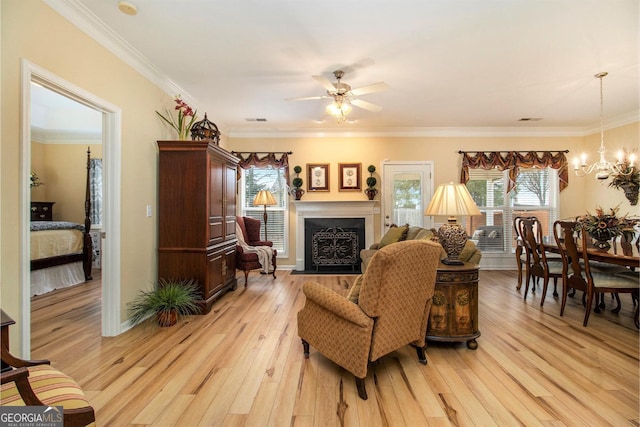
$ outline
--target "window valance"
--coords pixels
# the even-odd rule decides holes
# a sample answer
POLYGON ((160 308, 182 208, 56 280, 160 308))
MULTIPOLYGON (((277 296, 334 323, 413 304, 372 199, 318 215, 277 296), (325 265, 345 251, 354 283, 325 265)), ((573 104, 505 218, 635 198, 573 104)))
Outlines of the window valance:
MULTIPOLYGON (((284 176, 287 183, 289 182, 289 166, 288 155, 293 153, 291 152, 275 152, 259 153, 255 152, 247 153, 241 153, 233 151, 232 153, 240 159, 239 166, 243 169, 247 169, 253 167, 265 167, 270 166, 277 168, 284 169, 284 176), (260 158, 259 154, 264 154, 264 156, 260 158), (282 156, 277 157, 278 153, 282 156)), ((240 170, 238 172, 237 178, 240 179, 240 170)))
POLYGON ((559 191, 564 190, 568 185, 568 164, 565 154, 568 150, 555 152, 545 151, 540 153, 533 151, 475 152, 474 156, 470 152, 458 151, 463 155, 460 182, 466 184, 469 180, 469 169, 497 169, 501 171, 508 170, 509 181, 507 191, 508 193, 515 187, 520 168, 550 168, 558 170, 559 182, 559 191))

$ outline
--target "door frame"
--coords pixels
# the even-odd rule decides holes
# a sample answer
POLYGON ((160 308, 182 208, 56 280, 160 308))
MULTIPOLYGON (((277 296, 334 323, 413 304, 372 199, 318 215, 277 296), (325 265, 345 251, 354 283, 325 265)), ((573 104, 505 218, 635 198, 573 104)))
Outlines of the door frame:
MULTIPOLYGON (((386 170, 385 166, 426 166, 430 167, 430 175, 427 183, 423 182, 423 186, 428 189, 429 193, 426 198, 423 193, 423 200, 425 209, 433 195, 434 189, 433 179, 434 177, 434 161, 398 161, 384 160, 381 165, 383 188, 389 177, 386 176, 386 170)), ((381 212, 380 216, 381 232, 382 237, 386 232, 385 219, 387 196, 383 193, 381 200, 381 212)), ((431 225, 427 223, 427 225, 423 220, 423 227, 429 228, 431 225)))
POLYGON ((31 327, 30 262, 30 238, 29 234, 30 202, 31 138, 31 81, 36 83, 103 113, 102 137, 104 166, 104 196, 103 247, 102 251, 104 266, 102 273, 102 336, 115 336, 121 332, 120 312, 121 276, 120 254, 121 170, 121 109, 81 88, 22 58, 21 63, 21 153, 20 194, 21 240, 20 287, 22 335, 22 353, 27 359, 30 355, 31 327))

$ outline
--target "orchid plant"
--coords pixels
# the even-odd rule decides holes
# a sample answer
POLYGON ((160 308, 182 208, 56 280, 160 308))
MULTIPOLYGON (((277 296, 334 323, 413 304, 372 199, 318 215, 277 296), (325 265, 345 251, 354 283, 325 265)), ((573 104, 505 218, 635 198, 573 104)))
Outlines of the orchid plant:
POLYGON ((182 100, 180 95, 176 95, 174 99, 176 105, 174 109, 178 111, 177 120, 167 108, 166 111, 166 116, 158 111, 155 112, 161 119, 178 133, 178 140, 187 140, 191 129, 197 118, 196 111, 191 108, 187 103, 182 100))

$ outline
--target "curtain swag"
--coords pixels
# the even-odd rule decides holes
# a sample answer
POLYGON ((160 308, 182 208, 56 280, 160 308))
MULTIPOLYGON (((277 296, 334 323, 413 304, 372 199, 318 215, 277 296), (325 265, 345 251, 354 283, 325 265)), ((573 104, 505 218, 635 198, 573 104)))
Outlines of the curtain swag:
POLYGON ((463 152, 459 152, 463 155, 460 182, 466 184, 469 180, 469 169, 482 169, 489 170, 494 168, 501 171, 508 170, 509 181, 507 191, 508 193, 515 187, 520 168, 545 168, 547 167, 558 170, 559 180, 559 191, 563 191, 568 185, 568 165, 565 153, 569 151, 556 152, 544 151, 539 155, 534 151, 525 152, 521 151, 497 152, 476 152, 474 156, 469 152, 463 152))
MULTIPOLYGON (((260 158, 257 152, 249 153, 243 153, 233 152, 240 159, 239 166, 243 169, 248 169, 252 167, 262 167, 271 166, 275 168, 279 168, 284 169, 284 176, 288 186, 289 181, 289 168, 288 153, 282 153, 280 158, 275 157, 277 153, 271 152, 260 158), (246 158, 242 155, 247 154, 246 158)), ((237 179, 241 178, 240 169, 237 172, 237 179)))

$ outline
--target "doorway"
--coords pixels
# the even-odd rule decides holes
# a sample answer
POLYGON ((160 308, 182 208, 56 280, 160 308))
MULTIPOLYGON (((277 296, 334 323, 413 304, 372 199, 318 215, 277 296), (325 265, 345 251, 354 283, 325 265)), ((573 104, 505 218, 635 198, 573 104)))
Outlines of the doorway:
POLYGON ((400 161, 385 161, 383 165, 383 171, 382 175, 383 185, 382 212, 382 236, 392 224, 400 225, 407 224, 428 228, 432 227, 431 217, 425 217, 424 212, 433 194, 432 172, 433 168, 433 161, 404 162, 400 161))
POLYGON ((66 97, 100 113, 102 117, 101 141, 103 150, 104 168, 103 182, 104 186, 104 219, 102 227, 102 336, 114 336, 120 333, 120 263, 119 259, 120 237, 120 163, 121 141, 120 135, 121 119, 121 109, 39 67, 23 59, 21 63, 22 71, 21 88, 22 105, 21 128, 21 215, 26 220, 22 222, 21 233, 21 320, 23 326, 22 347, 22 354, 28 357, 30 353, 31 320, 30 311, 31 292, 29 220, 30 216, 31 148, 32 143, 31 126, 32 122, 31 89, 33 83, 66 97))

